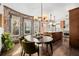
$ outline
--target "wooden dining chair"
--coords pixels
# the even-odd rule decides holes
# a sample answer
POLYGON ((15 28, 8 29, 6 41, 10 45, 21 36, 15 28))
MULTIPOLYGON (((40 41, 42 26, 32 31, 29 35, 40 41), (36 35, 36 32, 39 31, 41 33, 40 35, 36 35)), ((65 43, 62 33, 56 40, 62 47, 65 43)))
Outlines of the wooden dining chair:
POLYGON ((25 37, 21 37, 20 40, 20 41, 22 48, 21 57, 23 54, 23 57, 26 53, 29 54, 30 57, 32 53, 33 54, 37 52, 39 57, 39 47, 35 45, 35 43, 34 42, 30 42, 25 39, 23 38, 25 37))

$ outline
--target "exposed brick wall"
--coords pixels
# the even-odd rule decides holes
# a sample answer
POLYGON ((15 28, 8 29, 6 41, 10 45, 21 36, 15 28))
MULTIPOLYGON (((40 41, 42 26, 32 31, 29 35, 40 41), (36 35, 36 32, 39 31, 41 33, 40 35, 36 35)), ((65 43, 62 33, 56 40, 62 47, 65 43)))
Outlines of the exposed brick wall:
POLYGON ((16 36, 12 34, 12 37, 14 41, 18 40, 19 36, 25 35, 24 34, 24 19, 28 19, 33 20, 33 16, 26 15, 16 11, 6 6, 4 6, 4 16, 3 14, 4 18, 4 32, 10 32, 10 34, 12 29, 11 25, 10 27, 11 23, 10 15, 14 15, 20 17, 20 35, 16 36))

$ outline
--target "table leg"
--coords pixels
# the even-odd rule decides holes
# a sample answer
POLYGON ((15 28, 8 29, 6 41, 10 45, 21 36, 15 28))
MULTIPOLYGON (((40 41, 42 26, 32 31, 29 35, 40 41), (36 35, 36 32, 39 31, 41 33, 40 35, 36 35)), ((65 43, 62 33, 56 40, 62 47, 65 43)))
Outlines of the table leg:
POLYGON ((48 44, 46 44, 46 50, 48 53, 48 44))
POLYGON ((53 52, 52 41, 51 43, 50 41, 50 46, 52 54, 53 52))

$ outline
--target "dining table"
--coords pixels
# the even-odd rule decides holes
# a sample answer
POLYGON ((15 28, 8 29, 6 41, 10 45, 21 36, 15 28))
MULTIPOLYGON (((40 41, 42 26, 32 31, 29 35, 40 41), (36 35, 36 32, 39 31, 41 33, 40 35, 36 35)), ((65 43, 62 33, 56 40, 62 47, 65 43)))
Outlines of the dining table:
POLYGON ((29 42, 33 42, 38 44, 39 47, 39 44, 45 44, 46 45, 46 49, 47 53, 49 50, 48 49, 48 45, 50 45, 51 52, 53 53, 53 48, 52 44, 53 42, 53 38, 49 36, 40 36, 39 38, 36 36, 29 35, 25 35, 24 38, 28 40, 29 42))

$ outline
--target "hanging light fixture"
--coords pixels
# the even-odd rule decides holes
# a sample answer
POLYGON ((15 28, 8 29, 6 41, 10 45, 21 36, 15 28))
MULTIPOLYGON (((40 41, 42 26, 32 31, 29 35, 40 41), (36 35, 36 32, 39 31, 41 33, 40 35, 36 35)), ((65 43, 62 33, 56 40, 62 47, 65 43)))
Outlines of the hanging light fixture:
POLYGON ((42 35, 42 29, 43 25, 42 21, 43 21, 42 15, 43 17, 43 7, 41 2, 41 17, 39 17, 40 21, 40 23, 39 30, 42 35))

